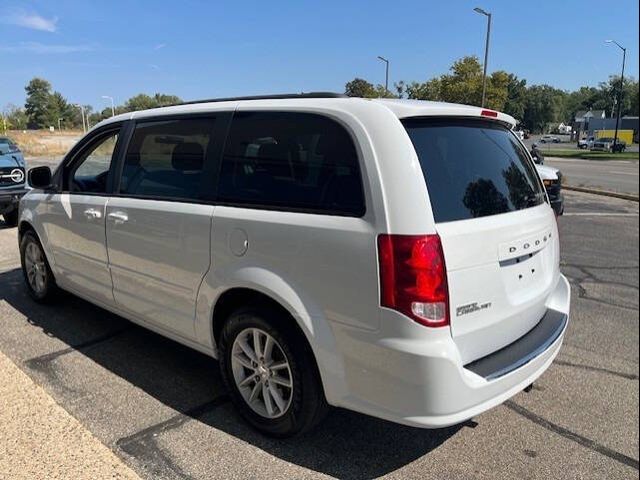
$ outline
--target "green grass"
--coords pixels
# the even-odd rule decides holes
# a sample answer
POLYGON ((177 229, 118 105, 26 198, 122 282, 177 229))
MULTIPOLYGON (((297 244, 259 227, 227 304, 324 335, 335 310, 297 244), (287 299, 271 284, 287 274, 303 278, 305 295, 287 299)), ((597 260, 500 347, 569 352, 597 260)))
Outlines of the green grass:
POLYGON ((586 150, 559 150, 551 149, 549 150, 542 150, 543 154, 550 157, 571 158, 578 158, 590 160, 639 160, 639 152, 633 152, 612 153, 604 152, 593 152, 586 150))

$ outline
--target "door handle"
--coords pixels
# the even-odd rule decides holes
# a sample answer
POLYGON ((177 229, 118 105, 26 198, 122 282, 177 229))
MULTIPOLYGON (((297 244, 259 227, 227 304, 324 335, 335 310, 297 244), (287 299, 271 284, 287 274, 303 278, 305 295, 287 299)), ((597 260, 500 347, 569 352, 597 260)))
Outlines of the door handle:
POLYGON ((113 220, 116 225, 121 224, 122 224, 128 221, 128 215, 124 212, 120 211, 116 211, 108 214, 107 217, 111 220, 113 220))
POLYGON ((89 208, 84 211, 84 215, 90 220, 94 219, 98 219, 102 217, 102 215, 101 211, 93 208, 89 208))

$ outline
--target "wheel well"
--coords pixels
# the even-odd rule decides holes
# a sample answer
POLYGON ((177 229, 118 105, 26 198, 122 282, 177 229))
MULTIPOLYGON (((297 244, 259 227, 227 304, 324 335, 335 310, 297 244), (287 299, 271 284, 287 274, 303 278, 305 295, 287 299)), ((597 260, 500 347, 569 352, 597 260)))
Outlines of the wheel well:
POLYGON ((239 308, 247 306, 269 308, 278 311, 282 314, 282 319, 293 327, 306 341, 306 337, 297 323, 288 310, 275 300, 267 295, 252 289, 242 288, 233 288, 223 293, 219 298, 214 308, 213 317, 213 329, 214 339, 217 343, 226 320, 233 311, 239 308))
POLYGON ((262 308, 268 308, 281 313, 277 318, 282 320, 280 326, 287 326, 298 336, 312 358, 312 367, 315 371, 322 390, 324 393, 324 386, 315 354, 306 336, 298 323, 284 306, 269 296, 258 291, 246 288, 233 288, 224 292, 218 299, 214 308, 212 324, 214 340, 217 344, 225 323, 233 311, 239 308, 248 306, 262 308))
POLYGON ((18 235, 19 241, 26 232, 30 230, 35 231, 33 227, 30 223, 26 221, 21 221, 18 227, 18 235))

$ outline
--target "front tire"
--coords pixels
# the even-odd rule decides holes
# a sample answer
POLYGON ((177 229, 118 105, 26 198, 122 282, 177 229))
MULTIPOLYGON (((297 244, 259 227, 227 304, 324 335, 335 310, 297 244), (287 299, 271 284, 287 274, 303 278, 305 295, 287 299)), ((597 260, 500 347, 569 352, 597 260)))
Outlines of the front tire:
POLYGON ((313 356, 304 338, 282 318, 283 313, 269 307, 259 308, 248 307, 236 311, 230 315, 222 330, 219 345, 220 366, 223 378, 235 405, 245 420, 262 433, 276 437, 289 437, 310 430, 325 416, 328 408, 313 356))
POLYGON ((22 269, 27 289, 31 297, 38 303, 48 303, 55 299, 58 293, 58 288, 51 270, 45 255, 44 250, 37 236, 34 231, 30 230, 24 234, 20 243, 20 252, 22 269))

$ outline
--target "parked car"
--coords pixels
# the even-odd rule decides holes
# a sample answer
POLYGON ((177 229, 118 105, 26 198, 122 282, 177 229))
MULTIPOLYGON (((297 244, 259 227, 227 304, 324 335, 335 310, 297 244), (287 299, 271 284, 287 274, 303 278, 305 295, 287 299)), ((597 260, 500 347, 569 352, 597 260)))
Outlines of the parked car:
POLYGON ((18 209, 19 201, 26 191, 25 164, 23 155, 19 148, 10 138, 0 136, 0 213, 3 217, 6 225, 11 226, 17 225, 18 219, 18 209))
POLYGON ((564 214, 564 198, 562 192, 562 174, 559 169, 540 164, 536 164, 536 169, 542 180, 546 190, 551 206, 558 217, 564 214))
POLYGON ((98 124, 67 154, 53 175, 47 166, 30 169, 29 180, 34 189, 22 198, 18 239, 26 288, 35 301, 47 302, 62 288, 172 339, 219 359, 222 376, 239 413, 256 429, 274 436, 295 435, 316 425, 332 405, 415 427, 438 428, 466 421, 531 385, 549 366, 560 350, 569 317, 570 287, 559 269, 559 245, 556 219, 530 155, 511 131, 515 119, 502 113, 470 106, 416 101, 350 98, 333 94, 307 94, 209 101, 117 115, 98 124))
POLYGON ((560 143, 560 139, 558 137, 551 135, 544 135, 539 139, 540 143, 560 143))
POLYGON ((615 138, 610 137, 604 137, 596 139, 590 149, 591 151, 595 151, 614 152, 612 151, 620 152, 624 152, 626 149, 626 142, 622 140, 618 139, 617 144, 614 149, 615 138))
POLYGON ((595 140, 595 136, 589 136, 591 137, 584 138, 579 140, 577 146, 581 149, 591 149, 595 140))
POLYGON ((552 208, 558 217, 564 213, 564 198, 561 191, 562 187, 562 174, 558 169, 544 165, 544 155, 538 148, 537 144, 533 142, 530 152, 531 157, 535 164, 538 173, 543 182, 552 208))

